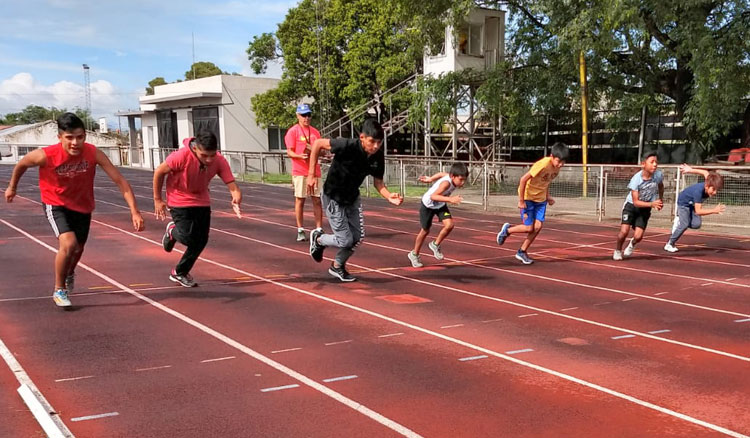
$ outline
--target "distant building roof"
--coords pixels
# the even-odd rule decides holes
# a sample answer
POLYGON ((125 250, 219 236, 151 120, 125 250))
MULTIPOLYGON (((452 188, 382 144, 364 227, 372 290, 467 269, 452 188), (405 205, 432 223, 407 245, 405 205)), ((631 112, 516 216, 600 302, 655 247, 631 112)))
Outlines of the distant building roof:
POLYGON ((45 121, 40 123, 31 124, 17 125, 5 128, 0 131, 0 137, 1 137, 17 133, 23 131, 32 127, 38 126, 49 122, 45 121))
POLYGON ((191 92, 188 92, 176 94, 172 94, 165 96, 161 95, 149 96, 144 96, 139 98, 141 104, 149 104, 166 102, 199 98, 218 98, 222 97, 222 93, 218 92, 208 92, 195 91, 191 92))

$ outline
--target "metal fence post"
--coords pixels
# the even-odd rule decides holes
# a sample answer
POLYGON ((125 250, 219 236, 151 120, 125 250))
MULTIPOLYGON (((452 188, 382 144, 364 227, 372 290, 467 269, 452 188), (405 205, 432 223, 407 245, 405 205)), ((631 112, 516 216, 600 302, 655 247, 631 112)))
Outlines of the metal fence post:
POLYGON ((483 175, 482 182, 483 186, 482 188, 483 206, 485 211, 489 210, 488 209, 489 203, 489 185, 488 166, 486 160, 483 165, 483 175))
POLYGON ((265 180, 265 157, 263 153, 261 151, 260 156, 260 168, 261 178, 261 182, 264 182, 265 180))
POLYGON ((244 182, 246 177, 247 169, 247 159, 246 155, 243 151, 241 154, 241 161, 240 170, 242 174, 242 181, 244 182))
POLYGON ((405 172, 405 168, 404 163, 402 159, 399 159, 400 177, 400 189, 402 196, 406 196, 406 189, 405 172))
POLYGON ((598 200, 598 207, 597 205, 598 213, 598 220, 601 222, 603 218, 603 202, 604 190, 603 192, 604 186, 604 166, 600 165, 599 181, 598 200))
POLYGON ((676 172, 675 196, 673 212, 673 219, 677 214, 677 201, 680 192, 681 172, 679 167, 677 167, 676 172))

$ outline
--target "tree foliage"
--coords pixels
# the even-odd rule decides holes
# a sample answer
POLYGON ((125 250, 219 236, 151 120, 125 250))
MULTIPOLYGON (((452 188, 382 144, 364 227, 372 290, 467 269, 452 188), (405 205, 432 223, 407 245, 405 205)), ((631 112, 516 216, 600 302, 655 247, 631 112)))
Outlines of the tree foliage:
POLYGON ((192 64, 190 70, 186 71, 184 76, 185 80, 190 80, 224 74, 227 74, 212 62, 200 61, 192 64))
MULTIPOLYGON (((0 118, 0 124, 5 125, 15 125, 32 124, 51 120, 55 120, 61 115, 69 111, 64 108, 60 109, 53 107, 45 107, 37 105, 29 105, 21 111, 14 113, 8 113, 0 118)), ((98 123, 95 122, 88 111, 77 107, 71 111, 81 118, 86 126, 91 126, 94 130, 98 129, 98 123)))
MULTIPOLYGON (((511 124, 522 125, 532 113, 555 114, 577 110, 580 106, 578 55, 582 50, 588 63, 589 99, 594 109, 622 109, 635 115, 644 104, 653 108, 665 103, 671 104, 686 125, 690 139, 704 146, 705 154, 710 153, 715 141, 728 132, 736 122, 738 113, 750 118, 750 109, 747 99, 750 95, 750 4, 745 0, 620 0, 611 2, 556 0, 511 0, 503 3, 508 7, 506 61, 490 73, 478 93, 488 107, 509 117, 511 124)), ((414 8, 423 10, 420 21, 422 30, 446 19, 443 15, 431 15, 431 9, 465 11, 472 5, 494 6, 498 1, 436 0, 427 5, 416 4, 414 8)), ((460 22, 460 12, 450 18, 460 22)))
POLYGON ((153 95, 154 93, 154 87, 167 84, 167 83, 163 77, 157 77, 148 82, 148 87, 146 87, 146 95, 153 95))
POLYGON ((372 99, 375 94, 390 87, 416 71, 422 55, 422 44, 416 42, 414 33, 403 18, 406 10, 400 2, 392 0, 302 0, 297 7, 291 9, 275 33, 256 36, 249 44, 247 55, 256 74, 264 72, 269 62, 283 61, 281 82, 277 88, 251 98, 259 124, 285 126, 294 123, 294 106, 301 100, 314 100, 314 122, 320 124, 334 120, 343 114, 347 108, 352 108, 372 99))

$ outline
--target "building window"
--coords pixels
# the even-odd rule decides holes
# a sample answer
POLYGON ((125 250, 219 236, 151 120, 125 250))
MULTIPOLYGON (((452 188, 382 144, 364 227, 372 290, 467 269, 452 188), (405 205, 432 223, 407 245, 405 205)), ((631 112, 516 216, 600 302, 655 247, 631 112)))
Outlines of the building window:
POLYGON ((196 134, 201 131, 204 130, 211 132, 216 136, 218 144, 221 144, 220 138, 219 115, 218 107, 201 107, 192 109, 193 129, 196 134))
POLYGON ((276 127, 271 126, 267 129, 268 133, 268 147, 269 151, 285 151, 286 147, 284 142, 284 138, 286 134, 286 130, 276 127))
POLYGON ((178 147, 177 138, 177 127, 176 114, 169 110, 157 111, 157 123, 159 148, 170 149, 175 149, 178 147))
POLYGON ((458 45, 459 53, 476 56, 483 56, 482 43, 482 38, 483 26, 480 24, 475 24, 471 23, 463 26, 459 29, 458 36, 458 45))

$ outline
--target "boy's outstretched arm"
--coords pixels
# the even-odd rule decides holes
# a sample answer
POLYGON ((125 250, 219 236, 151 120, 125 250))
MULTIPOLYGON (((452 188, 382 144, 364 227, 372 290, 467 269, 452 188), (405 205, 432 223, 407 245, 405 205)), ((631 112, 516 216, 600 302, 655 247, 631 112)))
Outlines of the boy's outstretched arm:
POLYGON ((379 194, 389 202, 394 205, 400 205, 403 201, 403 197, 399 193, 391 192, 388 190, 383 180, 376 178, 374 180, 374 185, 379 194))
POLYGON ((19 161, 14 168, 7 189, 6 187, 5 196, 6 202, 12 202, 16 195, 17 187, 21 177, 29 167, 44 166, 46 163, 46 155, 42 149, 37 149, 28 153, 23 157, 19 161))
POLYGON ((169 166, 166 162, 163 162, 154 170, 153 185, 154 213, 157 219, 162 221, 166 219, 167 206, 162 197, 162 189, 165 177, 171 170, 169 166))
POLYGON ((518 209, 522 209, 526 207, 524 198, 526 186, 528 182, 532 177, 531 172, 526 172, 519 182, 519 196, 518 209))
POLYGON ((684 174, 699 174, 703 176, 704 178, 708 176, 709 175, 709 171, 704 169, 700 169, 694 168, 690 166, 687 164, 683 164, 681 165, 680 166, 680 172, 684 174))
POLYGON ((230 192, 232 198, 231 203, 233 209, 239 218, 241 218, 241 210, 240 206, 242 199, 242 194, 240 189, 238 185, 233 181, 229 183, 228 182, 227 186, 230 192))
POLYGON ((309 157, 309 167, 306 187, 308 196, 314 193, 317 182, 315 175, 316 166, 319 154, 321 149, 326 150, 331 150, 330 139, 322 138, 320 139, 316 139, 311 146, 311 149, 309 157))
POLYGON ((424 175, 423 175, 418 178, 418 181, 426 183, 430 183, 435 181, 449 174, 446 172, 439 172, 429 177, 424 175))
POLYGON ((96 162, 107 174, 113 182, 117 185, 121 192, 130 209, 131 217, 133 226, 136 231, 141 231, 145 228, 143 219, 137 205, 131 186, 109 159, 101 150, 97 149, 96 152, 96 162))
POLYGON ((438 187, 435 192, 431 194, 430 198, 434 201, 439 202, 444 202, 454 204, 458 204, 464 199, 460 196, 446 196, 442 194, 450 187, 450 183, 444 180, 438 187))

